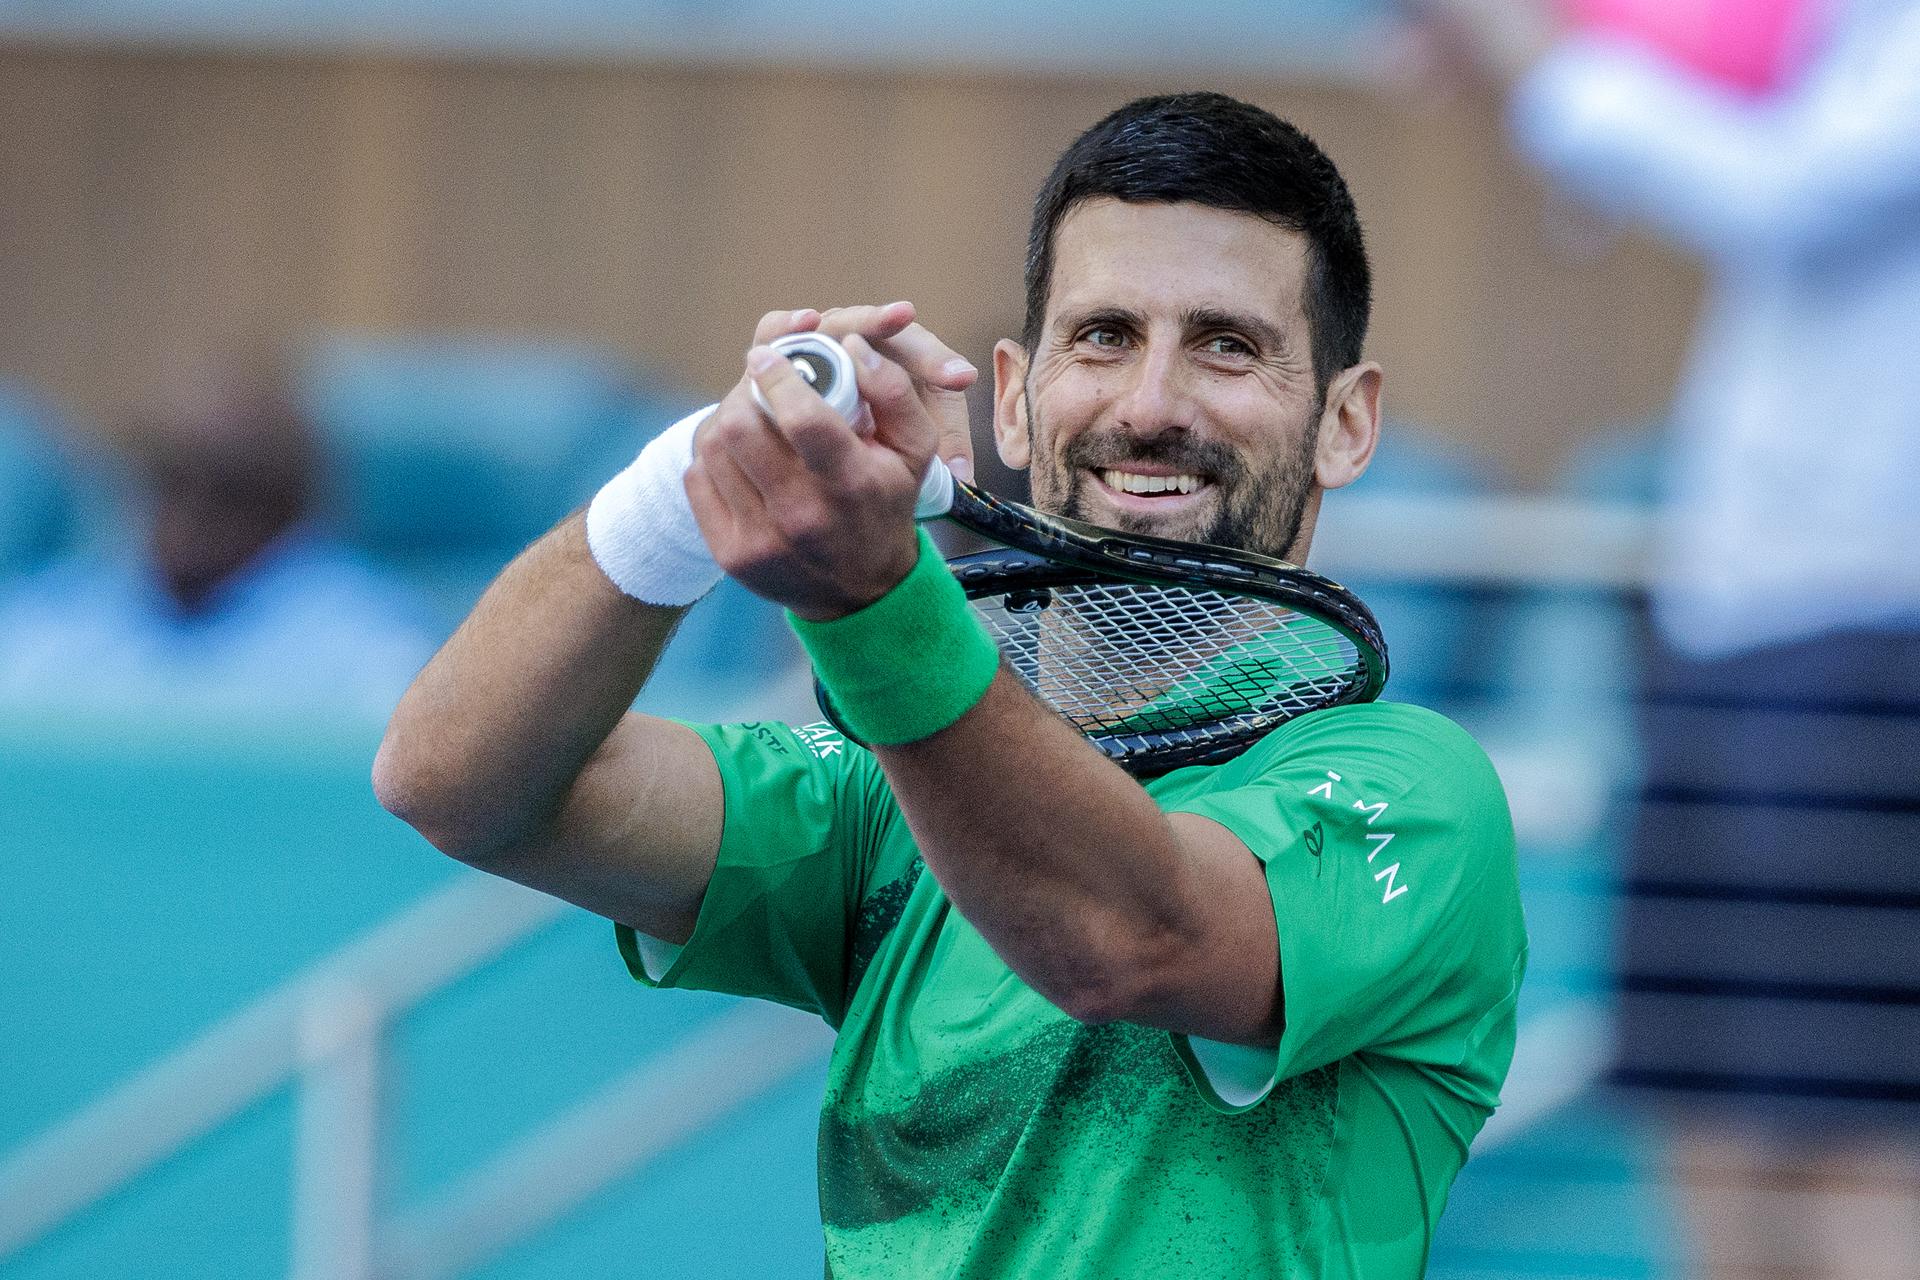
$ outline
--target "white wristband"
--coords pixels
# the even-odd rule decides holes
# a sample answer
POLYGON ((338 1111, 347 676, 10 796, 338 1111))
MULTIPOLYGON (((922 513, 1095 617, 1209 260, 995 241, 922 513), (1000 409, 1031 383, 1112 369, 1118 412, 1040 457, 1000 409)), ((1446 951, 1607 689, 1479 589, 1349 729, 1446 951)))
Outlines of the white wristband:
POLYGON ((684 478, 692 459, 695 430, 717 406, 709 405, 682 419, 651 441, 633 462, 600 490, 587 509, 586 526, 588 545, 597 565, 622 592, 645 602, 669 606, 689 605, 711 591, 723 575, 704 542, 685 490, 684 478))

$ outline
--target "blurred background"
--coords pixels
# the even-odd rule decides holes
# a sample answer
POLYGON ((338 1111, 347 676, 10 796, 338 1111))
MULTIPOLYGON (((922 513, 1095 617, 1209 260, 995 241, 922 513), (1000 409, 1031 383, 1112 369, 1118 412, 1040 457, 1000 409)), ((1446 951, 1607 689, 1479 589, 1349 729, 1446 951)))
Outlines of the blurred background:
MULTIPOLYGON (((387 710, 495 572, 681 414, 723 391, 763 310, 900 298, 978 365, 1017 327, 1030 197, 1068 140, 1137 94, 1208 86, 1264 104, 1312 133, 1348 175, 1371 241, 1390 427, 1372 472, 1328 503, 1313 565, 1352 584, 1380 615, 1394 655, 1389 697, 1436 706, 1474 730, 1500 766, 1513 803, 1533 948, 1518 1061, 1441 1225, 1429 1274, 1451 1277, 1919 1276, 1920 1249, 1920 231, 1920 16, 1900 0, 1227 0, 1194 9, 1125 1, 771 4, 761 0, 0 1, 0 1271, 9 1276, 543 1277, 623 1264, 662 1277, 818 1274, 813 1149, 826 1032, 785 1011, 634 987, 601 920, 452 864, 376 806, 367 775, 387 710)), ((814 719, 804 668, 774 612, 730 585, 697 608, 641 705, 692 719, 814 719)), ((1020 477, 983 465, 988 487, 1019 497, 1020 477)))

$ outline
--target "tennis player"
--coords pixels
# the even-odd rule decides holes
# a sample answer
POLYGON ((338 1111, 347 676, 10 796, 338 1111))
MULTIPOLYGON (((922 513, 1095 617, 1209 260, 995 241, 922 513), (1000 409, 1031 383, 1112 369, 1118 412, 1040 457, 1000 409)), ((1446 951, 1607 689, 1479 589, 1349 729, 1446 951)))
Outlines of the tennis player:
MULTIPOLYGON (((1135 782, 1034 699, 1004 668, 910 513, 928 458, 964 456, 965 416, 955 406, 974 372, 899 305, 767 316, 727 398, 662 435, 593 501, 509 566, 401 703, 375 766, 381 800, 453 856, 609 916, 632 974, 647 985, 737 992, 814 1011, 838 1030, 820 1128, 820 1188, 829 1273, 839 1277, 1417 1276, 1468 1144, 1494 1108, 1511 1056, 1525 946, 1509 813, 1495 771, 1466 733, 1432 712, 1390 702, 1339 707, 1295 718, 1231 762, 1135 782), (790 610, 820 669, 855 673, 828 690, 879 746, 858 749, 825 725, 687 725, 628 712, 681 613, 725 572, 790 610), (866 409, 841 419, 766 342, 820 327, 852 352, 866 409)), ((1131 102, 1073 142, 1038 195, 1028 256, 1026 331, 995 349, 995 436, 1005 461, 1031 470, 1036 505, 1099 524, 1304 558, 1323 494, 1359 476, 1378 439, 1381 369, 1360 356, 1370 305, 1369 269, 1349 191, 1329 160, 1296 128, 1219 94, 1190 94, 1131 102)))

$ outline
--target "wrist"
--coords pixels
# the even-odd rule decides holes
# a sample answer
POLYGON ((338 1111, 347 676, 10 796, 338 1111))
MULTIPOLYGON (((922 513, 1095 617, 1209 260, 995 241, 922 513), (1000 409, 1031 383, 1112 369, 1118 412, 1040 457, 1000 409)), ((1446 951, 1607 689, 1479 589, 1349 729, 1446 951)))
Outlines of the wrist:
POLYGON ((653 605, 674 606, 691 604, 712 590, 723 574, 706 546, 685 491, 684 477, 692 461, 694 434, 715 406, 708 406, 675 423, 650 442, 630 465, 601 488, 587 508, 586 539, 597 566, 625 594, 653 605))
POLYGON ((917 559, 895 587, 862 608, 829 620, 810 620, 790 614, 790 623, 806 649, 842 727, 857 741, 873 745, 898 745, 928 737, 955 723, 983 697, 999 668, 999 650, 969 607, 963 590, 924 531, 916 534, 917 559))
POLYGON ((914 571, 921 558, 920 534, 914 529, 900 542, 897 554, 864 575, 864 583, 851 586, 836 599, 789 604, 789 610, 796 619, 810 623, 826 623, 840 620, 866 609, 899 588, 914 571))

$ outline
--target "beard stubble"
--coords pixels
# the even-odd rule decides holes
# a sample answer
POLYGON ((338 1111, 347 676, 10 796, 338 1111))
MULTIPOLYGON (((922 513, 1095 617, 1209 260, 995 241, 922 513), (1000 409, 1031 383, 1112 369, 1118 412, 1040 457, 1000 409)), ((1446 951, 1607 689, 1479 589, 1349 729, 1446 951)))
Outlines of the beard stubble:
MULTIPOLYGON (((1263 462, 1250 466, 1243 456, 1218 443, 1196 439, 1184 431, 1170 431, 1149 439, 1137 439, 1120 432, 1085 433, 1070 441, 1057 458, 1050 449, 1035 448, 1032 486, 1035 505, 1044 511, 1136 533, 1240 549, 1284 560, 1298 537, 1312 489, 1313 465, 1322 400, 1309 415, 1297 448, 1277 450, 1263 462), (1170 467, 1183 473, 1207 475, 1216 489, 1211 506, 1178 523, 1149 515, 1093 514, 1091 510, 1091 470, 1120 468, 1131 462, 1170 467)), ((1048 438, 1028 396, 1028 420, 1036 446, 1048 438)))

